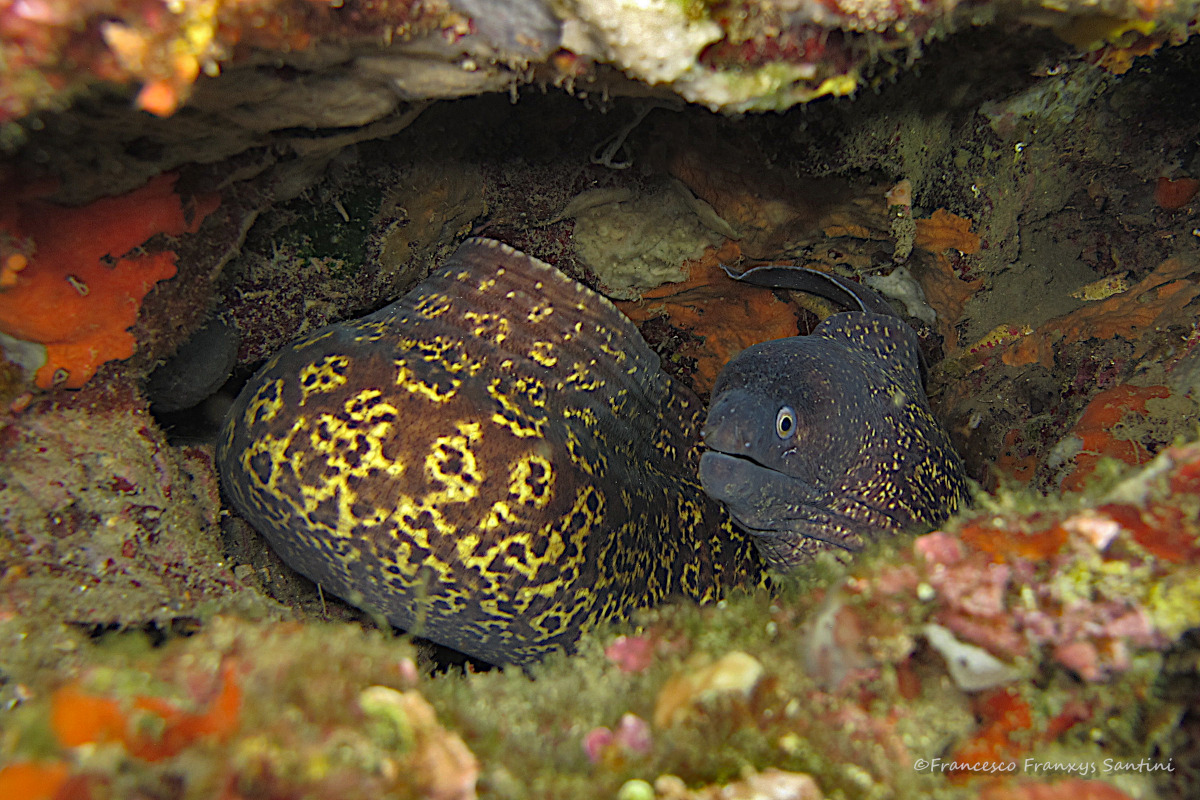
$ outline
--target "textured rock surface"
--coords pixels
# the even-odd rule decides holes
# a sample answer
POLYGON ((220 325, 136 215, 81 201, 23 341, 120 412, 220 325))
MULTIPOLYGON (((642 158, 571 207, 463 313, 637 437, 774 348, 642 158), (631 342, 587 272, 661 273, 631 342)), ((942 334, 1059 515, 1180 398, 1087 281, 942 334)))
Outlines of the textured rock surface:
POLYGON ((848 95, 890 71, 892 64, 915 60, 925 42, 980 24, 1018 25, 1034 17, 1084 54, 1114 45, 1136 49, 1116 62, 1187 37, 1193 17, 1189 4, 1107 3, 1101 12, 1089 1, 965 4, 950 0, 885 4, 864 0, 824 3, 801 0, 693 3, 664 0, 579 0, 558 4, 496 0, 324 4, 295 0, 196 0, 128 5, 110 0, 43 0, 6 6, 0 15, 5 42, 0 84, 0 118, 14 121, 33 109, 59 108, 99 80, 138 87, 134 102, 151 113, 169 117, 187 100, 197 82, 241 84, 236 120, 250 129, 363 125, 388 115, 398 102, 462 96, 534 82, 559 84, 584 94, 656 91, 725 111, 781 109, 827 95, 848 95), (272 57, 301 73, 279 78, 269 64, 272 57))

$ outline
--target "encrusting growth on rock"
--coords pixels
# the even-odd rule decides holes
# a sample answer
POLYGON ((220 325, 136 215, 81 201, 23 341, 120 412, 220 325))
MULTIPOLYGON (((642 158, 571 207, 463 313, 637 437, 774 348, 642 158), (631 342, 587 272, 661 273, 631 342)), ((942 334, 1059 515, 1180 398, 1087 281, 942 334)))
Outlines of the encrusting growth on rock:
POLYGON ((129 329, 136 321, 143 300, 156 283, 175 276, 176 253, 168 250, 137 254, 131 252, 157 234, 177 235, 196 232, 204 220, 221 202, 215 193, 198 197, 188 209, 174 190, 176 174, 163 174, 134 192, 118 197, 100 199, 80 208, 63 207, 19 193, 0 200, 0 243, 21 250, 1 254, 5 266, 0 281, 0 333, 45 347, 45 359, 34 375, 38 387, 81 388, 105 361, 130 358, 137 347, 129 329))

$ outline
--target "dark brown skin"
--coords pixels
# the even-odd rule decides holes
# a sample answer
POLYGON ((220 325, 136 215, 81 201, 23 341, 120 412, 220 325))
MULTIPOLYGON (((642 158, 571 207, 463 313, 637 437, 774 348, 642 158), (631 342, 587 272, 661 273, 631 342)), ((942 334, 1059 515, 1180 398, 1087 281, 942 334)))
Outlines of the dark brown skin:
POLYGON ((634 326, 607 301, 540 261, 488 240, 469 240, 436 272, 409 294, 377 313, 318 331, 275 355, 248 384, 231 411, 217 455, 226 494, 293 568, 354 604, 382 612, 393 624, 492 663, 528 663, 554 648, 571 646, 588 627, 674 597, 713 600, 731 586, 762 583, 761 563, 749 538, 734 528, 721 506, 702 492, 697 477, 700 405, 668 377, 634 326))

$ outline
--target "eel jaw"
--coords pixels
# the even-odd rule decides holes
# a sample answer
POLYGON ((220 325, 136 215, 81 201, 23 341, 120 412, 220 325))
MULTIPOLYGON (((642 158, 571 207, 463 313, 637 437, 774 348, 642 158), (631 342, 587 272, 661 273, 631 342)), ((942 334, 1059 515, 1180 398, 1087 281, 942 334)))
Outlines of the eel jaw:
POLYGON ((838 534, 850 521, 828 508, 828 499, 818 488, 805 481, 762 465, 751 458, 708 449, 701 457, 699 472, 702 486, 707 494, 724 505, 740 528, 752 535, 768 560, 776 564, 790 564, 802 559, 787 556, 789 551, 808 550, 817 542, 852 551, 859 549, 859 542, 847 540, 844 534, 838 534))

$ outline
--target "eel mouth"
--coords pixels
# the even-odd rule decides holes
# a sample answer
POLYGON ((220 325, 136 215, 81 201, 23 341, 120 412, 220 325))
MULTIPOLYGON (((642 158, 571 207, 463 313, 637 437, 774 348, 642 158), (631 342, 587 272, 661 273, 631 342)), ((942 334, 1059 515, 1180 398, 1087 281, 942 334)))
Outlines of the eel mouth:
POLYGON ((794 536, 817 539, 841 547, 845 544, 821 535, 822 521, 841 516, 828 509, 816 487, 802 480, 766 466, 748 456, 709 450, 701 455, 700 476, 702 487, 709 496, 724 504, 736 523, 747 532, 758 537, 777 540, 794 536))
MULTIPOLYGON (((798 537, 816 540, 849 551, 857 551, 859 547, 845 539, 844 531, 862 529, 862 523, 843 511, 831 508, 829 494, 818 487, 802 479, 765 466, 751 457, 709 449, 702 454, 699 473, 703 489, 711 497, 724 505, 735 522, 747 533, 776 544, 798 537)), ((841 499, 876 515, 881 512, 854 498, 841 499)))
POLYGON ((715 448, 706 441, 705 443, 707 448, 702 454, 702 459, 707 456, 712 456, 746 463, 764 471, 774 473, 788 477, 786 474, 764 464, 750 455, 741 453, 734 453, 715 448))

